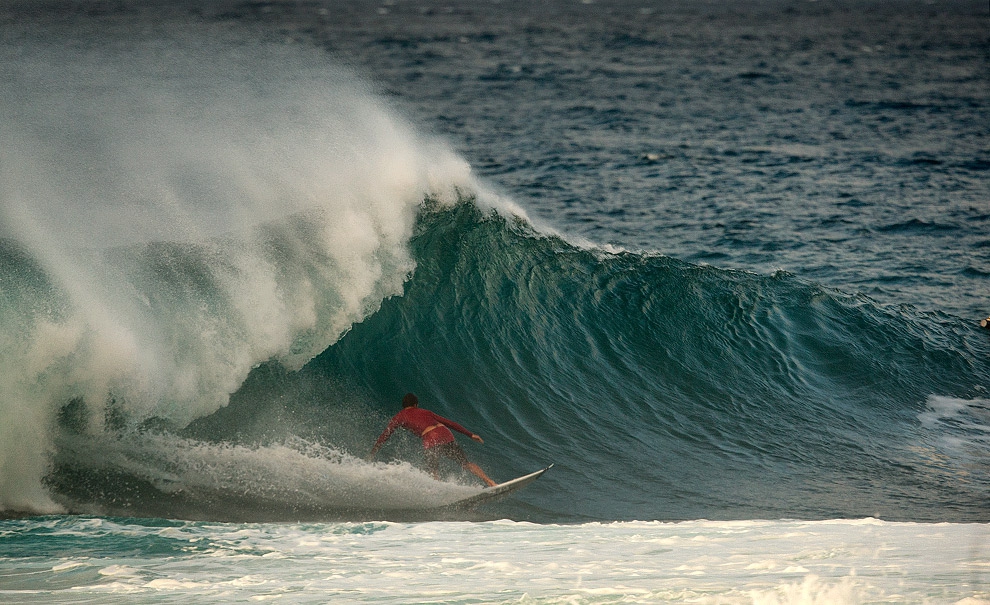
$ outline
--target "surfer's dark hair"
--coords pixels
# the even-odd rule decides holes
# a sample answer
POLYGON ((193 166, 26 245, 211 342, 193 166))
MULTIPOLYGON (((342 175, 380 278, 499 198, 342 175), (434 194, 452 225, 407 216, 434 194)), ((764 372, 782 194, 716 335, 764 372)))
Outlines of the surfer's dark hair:
POLYGON ((412 393, 406 393, 402 400, 402 408, 414 407, 418 405, 418 398, 412 393))

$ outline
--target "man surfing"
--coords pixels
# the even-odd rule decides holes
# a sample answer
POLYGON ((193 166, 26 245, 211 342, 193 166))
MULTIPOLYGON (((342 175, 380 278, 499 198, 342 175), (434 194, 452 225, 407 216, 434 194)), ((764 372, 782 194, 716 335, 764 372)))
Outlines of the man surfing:
POLYGON ((453 460, 478 477, 489 487, 497 485, 478 466, 467 459, 463 450, 456 442, 450 429, 455 430, 482 444, 484 440, 457 423, 418 406, 418 399, 413 393, 407 393, 402 399, 402 410, 393 417, 377 440, 368 456, 368 460, 372 460, 383 445, 397 428, 402 427, 414 433, 422 439, 426 461, 432 476, 439 481, 439 463, 441 455, 453 460))

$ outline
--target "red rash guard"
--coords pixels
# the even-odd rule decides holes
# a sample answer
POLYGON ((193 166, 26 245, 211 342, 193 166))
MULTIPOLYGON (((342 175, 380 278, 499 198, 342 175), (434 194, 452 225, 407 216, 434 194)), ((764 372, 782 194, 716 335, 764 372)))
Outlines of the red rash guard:
POLYGON ((391 419, 389 423, 376 442, 375 449, 383 444, 397 428, 402 427, 414 433, 422 438, 424 448, 429 448, 455 440, 449 428, 469 436, 473 434, 459 424, 436 414, 428 410, 416 407, 408 407, 403 409, 391 419))

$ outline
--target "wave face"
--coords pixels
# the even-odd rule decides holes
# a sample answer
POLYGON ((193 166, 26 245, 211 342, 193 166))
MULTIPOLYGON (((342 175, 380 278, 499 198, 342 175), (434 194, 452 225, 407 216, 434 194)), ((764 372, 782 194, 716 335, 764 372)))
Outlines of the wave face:
POLYGON ((498 445, 478 453, 487 465, 511 476, 554 460, 559 466, 544 480, 542 501, 552 509, 600 519, 871 516, 931 520, 986 519, 987 440, 990 435, 990 405, 981 386, 990 380, 987 341, 946 317, 878 306, 868 299, 847 296, 785 274, 761 275, 688 264, 668 257, 576 247, 559 238, 536 234, 525 222, 485 213, 469 202, 425 214, 411 243, 418 270, 401 297, 394 297, 311 364, 311 369, 337 380, 355 382, 376 400, 393 403, 408 389, 498 445))

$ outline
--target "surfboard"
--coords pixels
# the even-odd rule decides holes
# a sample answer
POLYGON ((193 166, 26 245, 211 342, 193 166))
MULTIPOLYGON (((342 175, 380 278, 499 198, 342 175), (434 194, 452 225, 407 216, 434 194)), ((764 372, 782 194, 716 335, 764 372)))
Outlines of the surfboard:
POLYGON ((470 508, 505 496, 522 488, 536 480, 555 465, 552 464, 540 470, 534 472, 484 489, 479 493, 451 503, 448 507, 463 508, 470 508))

